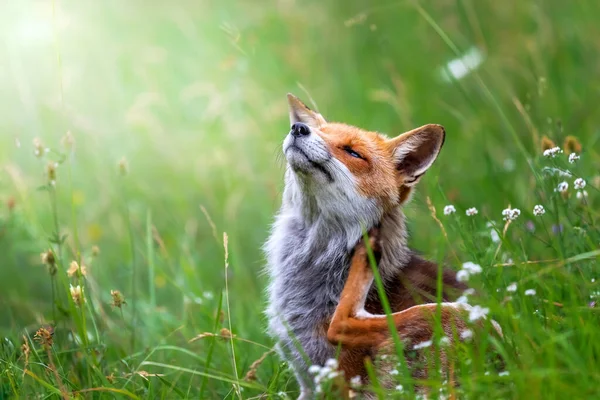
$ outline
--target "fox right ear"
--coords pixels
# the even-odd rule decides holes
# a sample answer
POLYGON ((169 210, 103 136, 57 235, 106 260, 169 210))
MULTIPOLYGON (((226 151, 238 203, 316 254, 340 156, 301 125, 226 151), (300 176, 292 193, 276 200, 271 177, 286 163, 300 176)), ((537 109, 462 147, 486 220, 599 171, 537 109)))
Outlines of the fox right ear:
POLYGON ((421 177, 433 163, 437 157, 443 145, 445 138, 445 130, 441 125, 429 124, 405 133, 387 142, 390 147, 393 155, 400 181, 403 186, 410 187, 415 185, 421 177))
POLYGON ((318 113, 314 111, 309 108, 298 98, 290 93, 287 94, 289 109, 290 125, 293 125, 295 123, 300 122, 313 127, 318 127, 326 123, 325 119, 318 113))

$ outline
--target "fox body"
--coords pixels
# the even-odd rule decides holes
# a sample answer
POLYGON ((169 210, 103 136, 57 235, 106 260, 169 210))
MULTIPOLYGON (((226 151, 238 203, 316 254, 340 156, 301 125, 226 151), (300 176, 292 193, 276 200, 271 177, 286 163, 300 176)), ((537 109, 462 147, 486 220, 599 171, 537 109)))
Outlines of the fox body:
MULTIPOLYGON (((445 131, 440 125, 427 125, 391 139, 377 133, 338 123, 329 123, 319 114, 311 110, 293 95, 288 95, 292 131, 285 138, 283 149, 287 162, 282 205, 274 223, 270 237, 265 245, 270 283, 268 289, 269 303, 267 311, 270 333, 276 340, 279 354, 290 363, 301 386, 301 398, 311 398, 312 384, 308 371, 309 365, 324 365, 327 359, 335 357, 336 348, 328 338, 328 330, 346 282, 354 249, 366 230, 378 225, 380 257, 378 268, 394 313, 435 299, 437 266, 420 258, 408 248, 404 214, 400 206, 408 200, 413 187, 435 160, 444 142, 445 131)), ((361 295, 365 313, 382 314, 383 310, 375 289, 371 288, 361 295)), ((359 361, 342 366, 349 374, 366 377, 363 362, 364 357, 372 355, 368 347, 351 355, 359 361)), ((444 272, 444 299, 452 296, 452 289, 465 289, 452 272, 444 272)))

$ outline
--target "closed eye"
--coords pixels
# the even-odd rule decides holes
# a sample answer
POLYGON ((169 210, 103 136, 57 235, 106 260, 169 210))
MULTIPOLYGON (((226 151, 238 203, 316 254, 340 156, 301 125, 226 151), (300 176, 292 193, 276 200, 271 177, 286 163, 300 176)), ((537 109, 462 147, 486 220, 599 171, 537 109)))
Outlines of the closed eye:
POLYGON ((350 155, 353 157, 361 159, 365 160, 364 159, 359 153, 355 151, 349 146, 344 146, 343 149, 345 151, 350 155))

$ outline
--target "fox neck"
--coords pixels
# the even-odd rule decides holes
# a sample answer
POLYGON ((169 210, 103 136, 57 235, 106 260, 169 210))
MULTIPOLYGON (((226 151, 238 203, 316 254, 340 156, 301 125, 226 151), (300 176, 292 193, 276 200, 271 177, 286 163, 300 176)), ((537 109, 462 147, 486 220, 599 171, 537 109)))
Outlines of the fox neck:
POLYGON ((366 231, 379 224, 382 255, 379 266, 379 270, 383 279, 392 278, 398 270, 408 263, 410 256, 410 251, 407 246, 407 234, 404 215, 400 206, 390 208, 384 212, 382 207, 374 199, 370 199, 351 193, 344 193, 343 189, 329 185, 325 187, 311 179, 306 179, 288 170, 287 182, 283 197, 282 214, 286 214, 300 220, 308 235, 307 240, 319 247, 333 239, 345 238, 345 249, 338 249, 344 257, 349 256, 353 249, 366 231))

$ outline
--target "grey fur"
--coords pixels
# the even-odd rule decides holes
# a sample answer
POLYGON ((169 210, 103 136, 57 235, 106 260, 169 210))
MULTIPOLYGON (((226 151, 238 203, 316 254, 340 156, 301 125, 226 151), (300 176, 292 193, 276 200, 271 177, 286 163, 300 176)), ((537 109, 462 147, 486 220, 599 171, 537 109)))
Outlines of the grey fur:
POLYGON ((410 255, 407 245, 407 239, 403 213, 399 207, 384 215, 382 206, 376 200, 366 198, 358 193, 353 176, 344 165, 330 155, 327 148, 318 135, 313 134, 304 138, 294 138, 289 134, 284 143, 284 152, 288 161, 282 206, 276 218, 270 237, 265 245, 270 283, 268 288, 269 304, 266 313, 269 319, 269 333, 277 342, 280 355, 292 365, 302 389, 301 398, 310 398, 313 386, 307 370, 310 365, 324 365, 326 360, 335 356, 335 348, 328 342, 325 334, 327 325, 333 314, 347 276, 351 252, 361 237, 364 229, 369 229, 381 221, 382 257, 378 268, 384 280, 392 278, 397 270, 407 263, 410 255), (303 359, 303 352, 309 360, 303 359))

